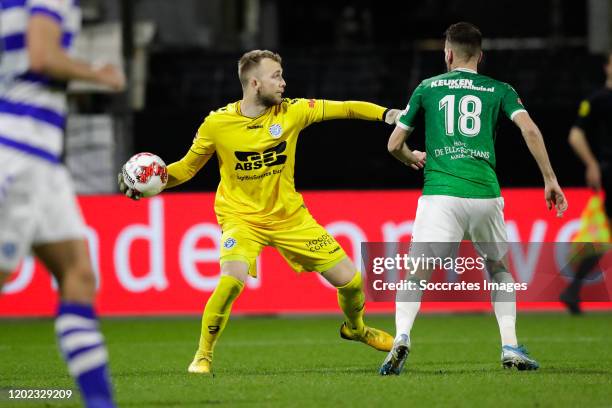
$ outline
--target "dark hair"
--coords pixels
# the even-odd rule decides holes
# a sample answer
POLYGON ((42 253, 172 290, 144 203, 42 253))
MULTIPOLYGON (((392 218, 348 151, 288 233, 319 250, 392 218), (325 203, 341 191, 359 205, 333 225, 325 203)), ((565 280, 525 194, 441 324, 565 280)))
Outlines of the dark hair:
POLYGON ((253 50, 243 54, 238 63, 238 73, 240 81, 243 87, 246 87, 248 83, 248 74, 250 71, 258 66, 261 60, 266 58, 271 59, 281 64, 282 60, 279 54, 266 50, 253 50))
POLYGON ((459 22, 450 26, 444 33, 446 41, 453 45, 454 50, 464 57, 468 59, 478 55, 480 53, 482 45, 482 35, 477 26, 467 22, 459 22))

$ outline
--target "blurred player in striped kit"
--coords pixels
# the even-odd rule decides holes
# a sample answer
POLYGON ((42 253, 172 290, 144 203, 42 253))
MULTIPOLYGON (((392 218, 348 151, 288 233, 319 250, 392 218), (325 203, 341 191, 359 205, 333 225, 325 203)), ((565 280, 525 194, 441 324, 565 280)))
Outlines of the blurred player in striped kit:
POLYGON ((67 80, 78 79, 105 85, 117 91, 123 89, 125 82, 124 76, 117 68, 108 65, 96 69, 71 57, 72 45, 81 25, 81 12, 77 0, 1 0, 0 24, 3 51, 0 69, 0 192, 0 289, 25 255, 32 250, 58 280, 61 299, 55 327, 59 345, 69 371, 79 386, 85 405, 89 407, 114 407, 107 365, 108 355, 92 305, 95 295, 95 280, 83 232, 84 225, 69 175, 61 160, 67 107, 66 98, 67 80))

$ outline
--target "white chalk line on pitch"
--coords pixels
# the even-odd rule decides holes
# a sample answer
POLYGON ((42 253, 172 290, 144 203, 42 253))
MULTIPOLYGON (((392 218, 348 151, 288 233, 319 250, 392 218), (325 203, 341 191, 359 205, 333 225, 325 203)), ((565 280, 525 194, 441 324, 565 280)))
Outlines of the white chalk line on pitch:
MULTIPOLYGON (((346 340, 339 339, 321 340, 314 340, 304 339, 296 341, 294 340, 289 341, 285 340, 238 340, 224 339, 223 343, 223 347, 243 347, 247 346, 254 347, 286 346, 301 345, 307 346, 314 345, 333 345, 344 344, 346 340)), ((570 343, 575 342, 589 343, 590 342, 603 342, 608 343, 612 342, 612 338, 604 337, 593 337, 582 336, 580 337, 520 337, 521 341, 570 343)), ((423 344, 427 344, 474 343, 476 339, 419 339, 418 336, 412 339, 414 343, 423 344)), ((157 345, 161 344, 170 345, 183 345, 187 343, 191 345, 192 341, 174 341, 170 342, 158 341, 134 342, 120 342, 131 346, 142 345, 157 345)), ((110 344, 118 344, 118 342, 114 342, 110 344)))
MULTIPOLYGON (((264 346, 289 345, 293 344, 300 345, 325 345, 336 344, 340 341, 344 342, 348 341, 338 338, 327 340, 304 339, 294 340, 236 340, 226 338, 221 340, 224 346, 264 346)), ((580 342, 612 342, 612 338, 601 336, 594 336, 566 337, 560 336, 522 337, 519 340, 561 342, 575 341, 580 342)), ((421 339, 417 336, 411 339, 424 344, 473 343, 477 340, 483 339, 458 338, 452 339, 421 339)), ((191 343, 191 340, 185 341, 146 341, 130 342, 126 341, 125 343, 134 345, 139 344, 176 344, 191 343)), ((111 344, 116 344, 120 342, 114 342, 111 344)))
MULTIPOLYGON (((320 341, 322 340, 305 340, 296 341, 256 341, 238 341, 226 340, 223 346, 232 347, 240 347, 249 346, 264 347, 271 346, 294 345, 328 345, 339 344, 339 340, 320 341)), ((582 336, 580 337, 522 337, 520 341, 549 342, 561 342, 565 343, 570 342, 612 342, 612 338, 604 337, 592 337, 582 336)), ((412 342, 422 344, 439 344, 462 343, 474 343, 475 339, 425 339, 421 340, 417 337, 413 337, 412 342)))
POLYGON ((521 337, 521 341, 538 341, 555 342, 570 342, 574 341, 583 342, 596 342, 594 341, 603 342, 612 342, 612 338, 604 337, 588 337, 584 336, 578 337, 572 337, 570 336, 564 337, 560 334, 559 336, 551 337, 521 337))
MULTIPOLYGON (((286 341, 287 340, 249 340, 249 341, 225 339, 223 342, 223 347, 243 347, 247 346, 254 347, 287 346, 313 346, 322 345, 326 346, 344 344, 346 340, 339 339, 321 340, 311 340, 307 339, 286 341)), ((612 343, 612 338, 604 337, 587 336, 573 337, 565 337, 561 336, 555 337, 550 336, 540 337, 520 337, 521 342, 541 342, 564 343, 578 342, 583 343, 599 342, 608 343, 612 343)), ((183 345, 188 344, 191 346, 193 341, 144 341, 130 342, 124 341, 112 342, 110 346, 121 344, 131 346, 129 347, 150 345, 158 347, 160 344, 169 345, 183 345)), ((477 339, 456 338, 454 339, 421 339, 417 336, 412 338, 414 344, 442 344, 459 343, 463 344, 474 343, 477 339)), ((26 347, 29 349, 36 348, 44 349, 49 345, 38 344, 36 345, 0 345, 0 350, 8 350, 26 347)))

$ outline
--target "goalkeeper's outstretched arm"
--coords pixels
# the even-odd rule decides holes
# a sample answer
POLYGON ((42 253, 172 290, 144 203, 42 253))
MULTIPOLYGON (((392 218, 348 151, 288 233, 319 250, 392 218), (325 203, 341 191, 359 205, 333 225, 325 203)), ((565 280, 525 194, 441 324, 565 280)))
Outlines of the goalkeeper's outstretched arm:
POLYGON ((394 124, 400 110, 396 109, 388 109, 370 102, 356 101, 339 101, 325 100, 322 120, 345 119, 357 119, 375 121, 384 121, 389 124, 394 124))
MULTIPOLYGON (((170 188, 183 183, 192 178, 206 163, 213 154, 198 154, 190 150, 182 159, 169 165, 167 169, 168 171, 168 181, 164 189, 170 188)), ((136 190, 129 188, 125 182, 123 176, 123 172, 118 172, 118 182, 119 190, 129 198, 133 200, 139 200, 142 196, 142 194, 136 190)))
POLYGON ((185 156, 179 161, 172 163, 168 166, 168 180, 165 189, 179 185, 189 180, 194 177, 196 173, 202 169, 204 165, 208 162, 212 155, 213 154, 197 154, 190 149, 185 156))

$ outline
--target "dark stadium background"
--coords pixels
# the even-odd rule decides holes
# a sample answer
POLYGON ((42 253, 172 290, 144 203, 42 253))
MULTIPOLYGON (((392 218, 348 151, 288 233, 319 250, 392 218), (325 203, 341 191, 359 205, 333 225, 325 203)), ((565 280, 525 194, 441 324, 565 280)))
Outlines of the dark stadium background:
MULTIPOLYGON (((171 2, 151 0, 98 2, 98 20, 123 19, 125 53, 134 47, 127 22, 154 21, 157 32, 148 49, 145 105, 143 109, 126 111, 132 139, 124 152, 157 151, 168 163, 179 159, 189 146, 197 128, 208 112, 240 98, 241 92, 236 71, 236 61, 244 51, 253 48, 269 48, 282 54, 287 84, 286 96, 346 100, 365 100, 396 108, 404 108, 413 89, 422 79, 443 72, 442 33, 449 24, 466 19, 479 26, 487 40, 481 73, 509 83, 515 87, 530 113, 543 132, 561 186, 582 186, 584 174, 580 163, 567 144, 567 136, 581 99, 603 84, 600 32, 596 30, 593 15, 597 15, 597 1, 544 0, 540 1, 512 0, 489 1, 429 0, 414 2, 335 1, 211 0, 204 1, 178 0, 171 2), (258 21, 248 24, 254 6, 258 21)), ((423 175, 405 169, 386 152, 386 141, 392 127, 359 121, 333 121, 314 125, 304 131, 298 146, 296 181, 298 189, 389 189, 420 188, 423 175)), ((503 187, 541 186, 540 174, 518 131, 509 120, 502 118, 497 139, 498 176, 503 187)), ((214 161, 178 191, 214 191, 218 182, 218 171, 214 161)), ((410 139, 411 146, 422 149, 424 137, 421 126, 410 139)), ((83 104, 82 111, 94 112, 109 105, 102 98, 102 103, 83 104)))

